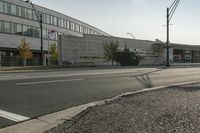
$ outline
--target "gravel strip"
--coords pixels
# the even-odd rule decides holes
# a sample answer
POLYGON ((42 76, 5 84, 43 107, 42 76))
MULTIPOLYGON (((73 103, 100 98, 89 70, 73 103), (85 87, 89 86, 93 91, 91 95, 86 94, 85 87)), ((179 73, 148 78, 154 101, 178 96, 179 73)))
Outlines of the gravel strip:
POLYGON ((56 127, 48 131, 45 131, 45 133, 162 133, 200 133, 200 83, 196 84, 172 87, 165 89, 150 92, 142 93, 130 96, 123 97, 119 99, 105 105, 98 106, 88 109, 77 116, 70 120, 66 120, 63 124, 56 127))

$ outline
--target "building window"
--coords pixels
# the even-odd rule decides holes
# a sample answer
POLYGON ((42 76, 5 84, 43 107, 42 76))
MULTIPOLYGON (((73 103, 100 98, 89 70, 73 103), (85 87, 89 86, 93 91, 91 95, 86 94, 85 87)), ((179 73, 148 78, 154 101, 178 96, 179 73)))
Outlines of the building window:
POLYGON ((64 27, 64 22, 62 18, 61 21, 61 27, 64 27))
POLYGON ((92 30, 90 28, 89 30, 89 34, 92 34, 92 30))
POLYGON ((15 32, 15 26, 16 28, 15 23, 10 23, 10 33, 14 34, 15 32))
POLYGON ((3 9, 3 3, 4 2, 0 1, 0 12, 3 12, 4 7, 3 9))
POLYGON ((61 20, 62 19, 58 18, 58 27, 61 27, 61 20))
POLYGON ((29 9, 25 8, 25 18, 28 18, 28 10, 29 9))
POLYGON ((17 6, 17 16, 22 17, 22 13, 21 6, 17 6))
POLYGON ((80 26, 80 33, 83 33, 83 26, 80 26))
POLYGON ((17 13, 17 10, 16 5, 12 4, 11 5, 11 15, 15 15, 16 17, 17 13))
POLYGON ((25 18, 25 8, 23 7, 21 7, 21 13, 23 18, 25 18))
POLYGON ((54 17, 50 15, 50 24, 53 25, 54 23, 53 18, 54 17))
POLYGON ((4 22, 3 26, 4 24, 4 29, 2 30, 6 33, 10 33, 10 23, 8 22, 4 22))
POLYGON ((23 7, 22 8, 22 17, 24 18, 28 18, 28 9, 23 7))
POLYGON ((28 26, 27 33, 28 36, 33 36, 33 27, 32 26, 28 26))
POLYGON ((91 34, 94 35, 94 30, 91 30, 91 34))
POLYGON ((85 26, 84 31, 85 29, 85 34, 87 34, 87 28, 85 26))
POLYGON ((23 26, 23 30, 22 34, 24 35, 28 35, 28 27, 24 25, 23 26))
POLYGON ((33 13, 31 9, 27 9, 28 17, 29 19, 33 19, 33 13))
POLYGON ((46 23, 50 24, 50 17, 47 13, 46 16, 46 23))
POLYGON ((48 34, 46 29, 43 29, 43 38, 45 39, 49 38, 47 36, 48 34))
POLYGON ((86 27, 83 27, 83 33, 86 34, 86 27))
POLYGON ((22 35, 22 25, 21 24, 17 24, 16 27, 16 32, 15 33, 17 34, 22 35))
POLYGON ((58 25, 57 22, 57 17, 54 17, 54 25, 58 26, 56 25, 58 25))
MULTIPOLYGON (((0 19, 0 32, 8 33, 12 34, 21 35, 33 37, 35 37, 39 38, 40 36, 40 31, 38 27, 29 26, 15 23, 2 21, 0 19)), ((47 39, 47 32, 48 34, 47 30, 44 29, 43 31, 43 35, 44 39, 47 39)))
POLYGON ((67 26, 66 24, 66 20, 63 20, 63 23, 65 30, 67 26))
POLYGON ((76 31, 79 32, 80 32, 80 25, 76 24, 76 31))
POLYGON ((5 2, 4 5, 4 13, 9 14, 10 14, 10 9, 11 11, 10 7, 11 9, 10 5, 11 6, 10 4, 5 2))
POLYGON ((70 23, 71 22, 67 21, 67 29, 70 29, 70 23))
POLYGON ((91 29, 87 28, 87 34, 90 34, 90 30, 91 29))
POLYGON ((70 25, 72 31, 76 30, 75 29, 75 25, 72 21, 71 23, 71 27, 70 25))
MULTIPOLYGON (((42 21, 43 23, 47 23, 46 20, 46 14, 42 13, 42 21)), ((37 20, 35 13, 34 12, 33 19, 36 20, 37 20)))
POLYGON ((35 28, 37 27, 33 28, 33 37, 35 37, 39 38, 40 36, 40 32, 39 28, 35 28))

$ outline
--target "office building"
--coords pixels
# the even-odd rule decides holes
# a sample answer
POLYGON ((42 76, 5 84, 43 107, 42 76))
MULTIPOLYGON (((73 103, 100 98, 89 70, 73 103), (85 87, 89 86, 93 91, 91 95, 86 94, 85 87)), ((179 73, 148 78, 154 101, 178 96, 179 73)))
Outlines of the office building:
POLYGON ((55 37, 50 39, 49 44, 52 44, 53 42, 57 42, 58 37, 56 36, 59 34, 71 35, 76 36, 82 36, 83 34, 87 34, 105 36, 110 36, 110 35, 99 29, 95 27, 83 22, 76 19, 49 9, 36 5, 34 5, 36 11, 35 13, 30 3, 20 0, 0 0, 0 61, 2 66, 13 65, 19 65, 21 64, 20 60, 18 56, 18 47, 20 43, 22 38, 25 38, 30 43, 33 54, 33 59, 27 63, 31 65, 38 65, 39 61, 39 56, 41 52, 40 27, 39 21, 37 23, 37 18, 38 14, 42 13, 43 31, 43 49, 46 54, 48 50, 48 31, 55 31, 56 33, 55 37))

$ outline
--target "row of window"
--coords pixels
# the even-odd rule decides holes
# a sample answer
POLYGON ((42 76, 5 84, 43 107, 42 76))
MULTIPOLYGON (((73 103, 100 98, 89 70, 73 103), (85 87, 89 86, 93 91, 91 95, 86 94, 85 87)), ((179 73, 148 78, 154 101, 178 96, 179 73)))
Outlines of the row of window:
MULTIPOLYGON (((85 34, 104 35, 102 34, 84 26, 82 26, 73 22, 60 18, 44 13, 42 13, 42 21, 45 23, 59 27, 74 31, 85 34)), ((0 13, 3 13, 20 17, 33 20, 37 20, 36 16, 33 10, 28 8, 13 4, 6 2, 0 0, 0 13)), ((39 14, 40 13, 35 13, 38 14, 39 14)), ((38 16, 40 15, 36 15, 38 16)))
MULTIPOLYGON (((40 29, 37 27, 36 27, 25 25, 20 24, 6 21, 1 21, 0 19, 0 32, 11 34, 21 35, 26 36, 40 38, 40 29)), ((43 29, 43 38, 46 39, 48 38, 48 31, 47 29, 43 29)), ((56 38, 50 38, 53 40, 57 40, 57 33, 55 37, 56 38)))

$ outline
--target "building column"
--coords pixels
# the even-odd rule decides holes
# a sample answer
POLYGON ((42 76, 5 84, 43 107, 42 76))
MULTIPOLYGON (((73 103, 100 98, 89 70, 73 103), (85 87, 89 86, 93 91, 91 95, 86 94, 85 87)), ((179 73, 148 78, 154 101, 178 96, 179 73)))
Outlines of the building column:
POLYGON ((2 65, 2 61, 1 54, 1 50, 0 52, 0 68, 2 65))
POLYGON ((43 54, 43 66, 46 66, 47 65, 46 58, 47 60, 47 55, 45 54, 43 54))
POLYGON ((61 65, 62 65, 62 36, 60 35, 58 35, 58 46, 57 44, 58 52, 58 64, 61 65))

